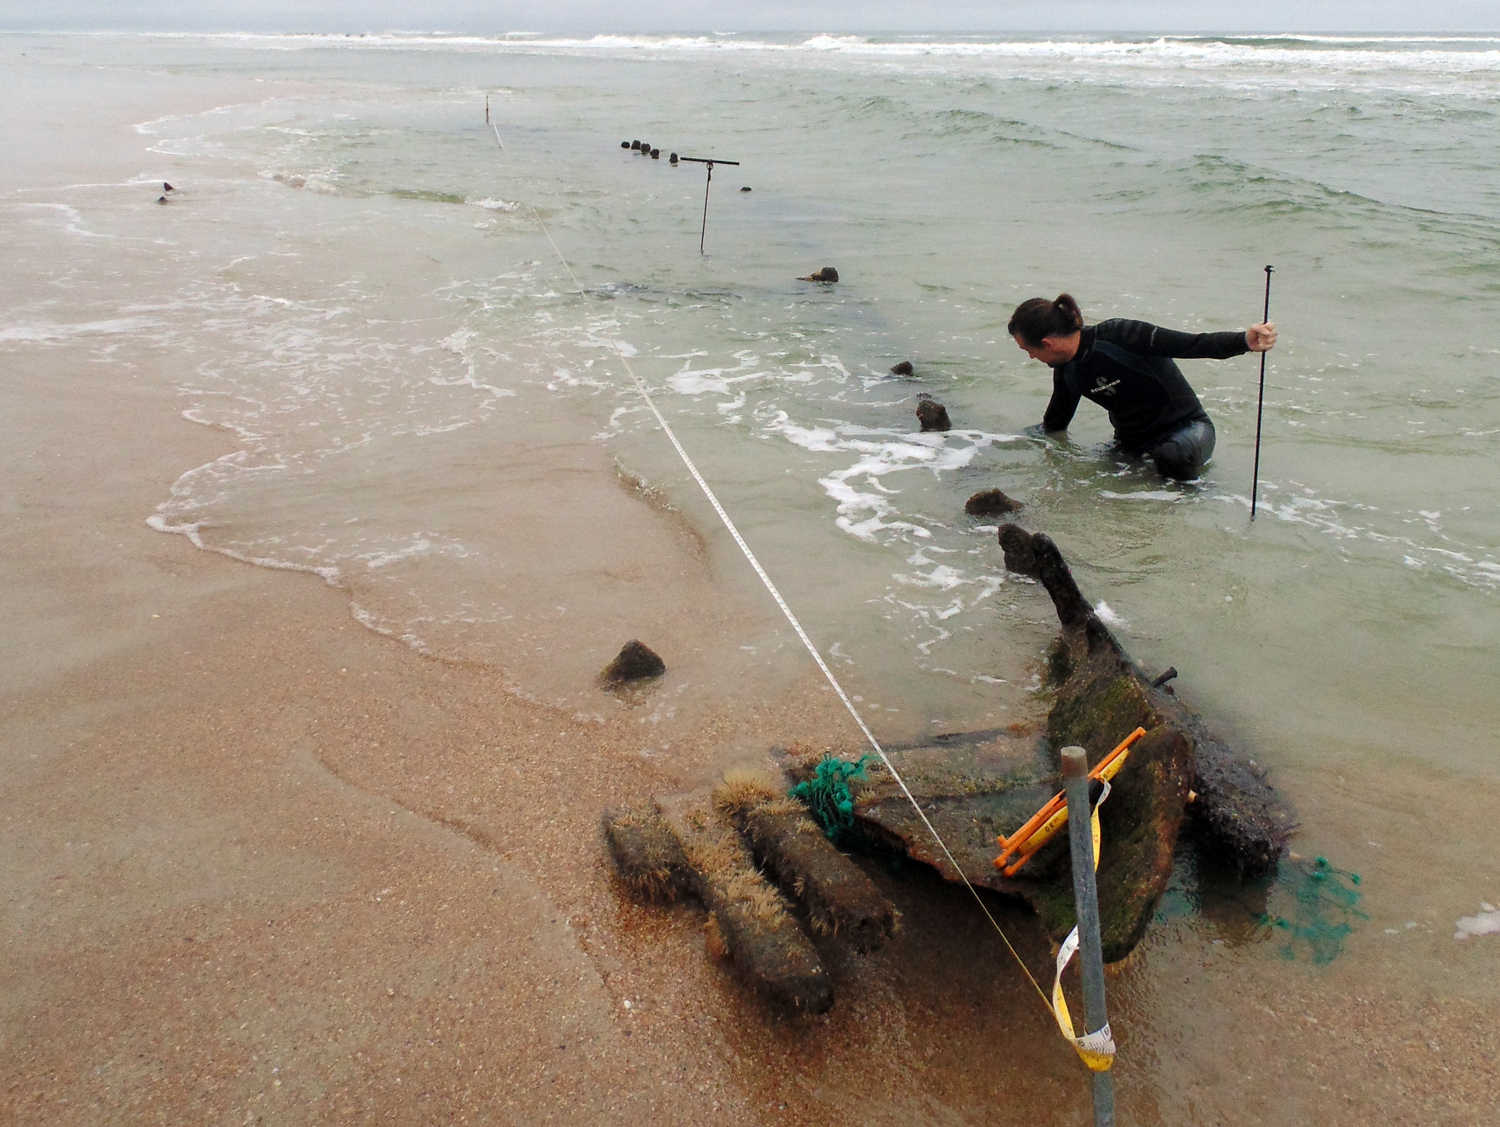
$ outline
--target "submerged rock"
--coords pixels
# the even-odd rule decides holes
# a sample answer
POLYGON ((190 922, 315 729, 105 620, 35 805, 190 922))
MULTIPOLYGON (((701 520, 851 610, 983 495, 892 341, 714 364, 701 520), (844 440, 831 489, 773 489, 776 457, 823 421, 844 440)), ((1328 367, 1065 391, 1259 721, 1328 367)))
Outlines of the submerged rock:
POLYGON ((952 425, 945 406, 925 394, 920 397, 915 411, 922 432, 943 431, 950 430, 952 425))
POLYGON ((666 670, 665 663, 657 654, 638 640, 632 640, 624 646, 616 657, 602 672, 601 678, 609 686, 661 676, 666 670))
POLYGON ((902 376, 911 376, 915 373, 912 363, 908 360, 903 360, 894 365, 890 368, 890 372, 895 375, 902 376))
POLYGON ((811 282, 830 283, 836 283, 840 280, 838 271, 833 266, 826 266, 816 272, 798 279, 811 282))
POLYGON ((974 493, 965 503, 965 513, 974 516, 997 516, 1020 510, 1025 506, 1011 498, 997 488, 993 488, 974 493))

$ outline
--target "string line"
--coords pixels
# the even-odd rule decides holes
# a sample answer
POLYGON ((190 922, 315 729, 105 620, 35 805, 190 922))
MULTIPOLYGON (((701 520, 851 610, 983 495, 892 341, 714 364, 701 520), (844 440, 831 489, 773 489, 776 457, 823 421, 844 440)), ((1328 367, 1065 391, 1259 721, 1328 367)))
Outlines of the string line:
MULTIPOLYGON (((615 351, 637 390, 737 545, 860 730, 956 873, 1038 994, 1046 1008, 1056 1016, 1053 1005, 959 864, 833 672, 707 482, 670 426, 622 350, 616 346, 615 351)), ((596 307, 534 205, 530 205, 533 216, 592 315, 597 315, 596 307)), ((497 144, 500 140, 498 128, 494 126, 497 144)))

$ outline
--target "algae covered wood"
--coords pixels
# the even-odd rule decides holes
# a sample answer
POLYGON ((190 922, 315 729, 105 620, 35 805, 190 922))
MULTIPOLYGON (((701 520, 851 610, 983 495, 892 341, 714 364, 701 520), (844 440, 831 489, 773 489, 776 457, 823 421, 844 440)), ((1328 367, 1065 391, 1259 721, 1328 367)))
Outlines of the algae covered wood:
POLYGON ((1062 787, 1056 752, 1068 744, 1085 747, 1091 767, 1139 726, 1147 732, 1134 746, 1101 811, 1102 846, 1097 880, 1104 958, 1118 962, 1137 945, 1171 876, 1174 853, 1195 784, 1200 788, 1189 825, 1242 876, 1259 876, 1279 861, 1293 826, 1290 813, 1252 762, 1213 735, 1204 721, 1136 667, 1084 597, 1051 538, 1007 524, 998 533, 1008 567, 1040 580, 1052 598, 1062 630, 1048 662, 1052 702, 1043 739, 1001 732, 946 736, 924 746, 887 753, 947 848, 945 853, 886 771, 874 766, 855 796, 854 816, 869 838, 934 867, 949 881, 963 876, 973 885, 1024 898, 1056 940, 1074 926, 1071 868, 1064 834, 1045 846, 1012 878, 995 868, 999 835, 1010 835, 1062 787))
MULTIPOLYGON (((887 752, 969 884, 1025 899, 1037 913, 1048 933, 1058 941, 1073 927, 1074 915, 1066 833, 1060 834, 1012 878, 994 866, 998 835, 1015 833, 1062 785, 1046 742, 993 733, 951 736, 934 745, 887 752)), ((1168 880, 1191 769, 1191 744, 1170 729, 1157 727, 1136 743, 1101 813, 1103 837, 1098 878, 1104 952, 1107 962, 1124 958, 1141 938, 1168 880)), ((960 875, 884 768, 871 767, 868 781, 855 791, 855 821, 869 838, 935 868, 945 879, 958 881, 960 875)), ((1134 729, 1133 724, 1089 757, 1094 762, 1134 729)))

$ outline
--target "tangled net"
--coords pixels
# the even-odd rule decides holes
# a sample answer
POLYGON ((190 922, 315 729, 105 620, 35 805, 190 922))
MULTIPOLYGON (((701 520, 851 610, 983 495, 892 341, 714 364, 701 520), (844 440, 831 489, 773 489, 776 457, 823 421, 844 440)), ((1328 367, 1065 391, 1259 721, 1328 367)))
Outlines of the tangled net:
POLYGON ((865 765, 876 757, 866 754, 854 762, 827 756, 817 764, 812 777, 792 787, 788 794, 804 803, 829 840, 836 844, 848 837, 854 829, 852 781, 862 781, 865 777, 865 765))

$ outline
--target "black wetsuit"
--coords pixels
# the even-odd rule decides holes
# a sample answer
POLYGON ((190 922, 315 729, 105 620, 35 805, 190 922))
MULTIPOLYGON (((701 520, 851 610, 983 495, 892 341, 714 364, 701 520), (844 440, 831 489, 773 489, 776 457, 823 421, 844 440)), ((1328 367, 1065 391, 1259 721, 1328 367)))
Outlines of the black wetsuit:
POLYGON ((1054 368, 1054 390, 1043 420, 1043 428, 1051 432, 1067 429, 1082 396, 1107 409, 1119 446, 1130 455, 1150 457, 1165 476, 1187 480, 1197 477, 1213 452, 1215 437, 1211 420, 1172 358, 1227 359, 1249 351, 1244 332, 1188 334, 1133 320, 1111 319, 1082 329, 1079 347, 1073 359, 1054 368))

